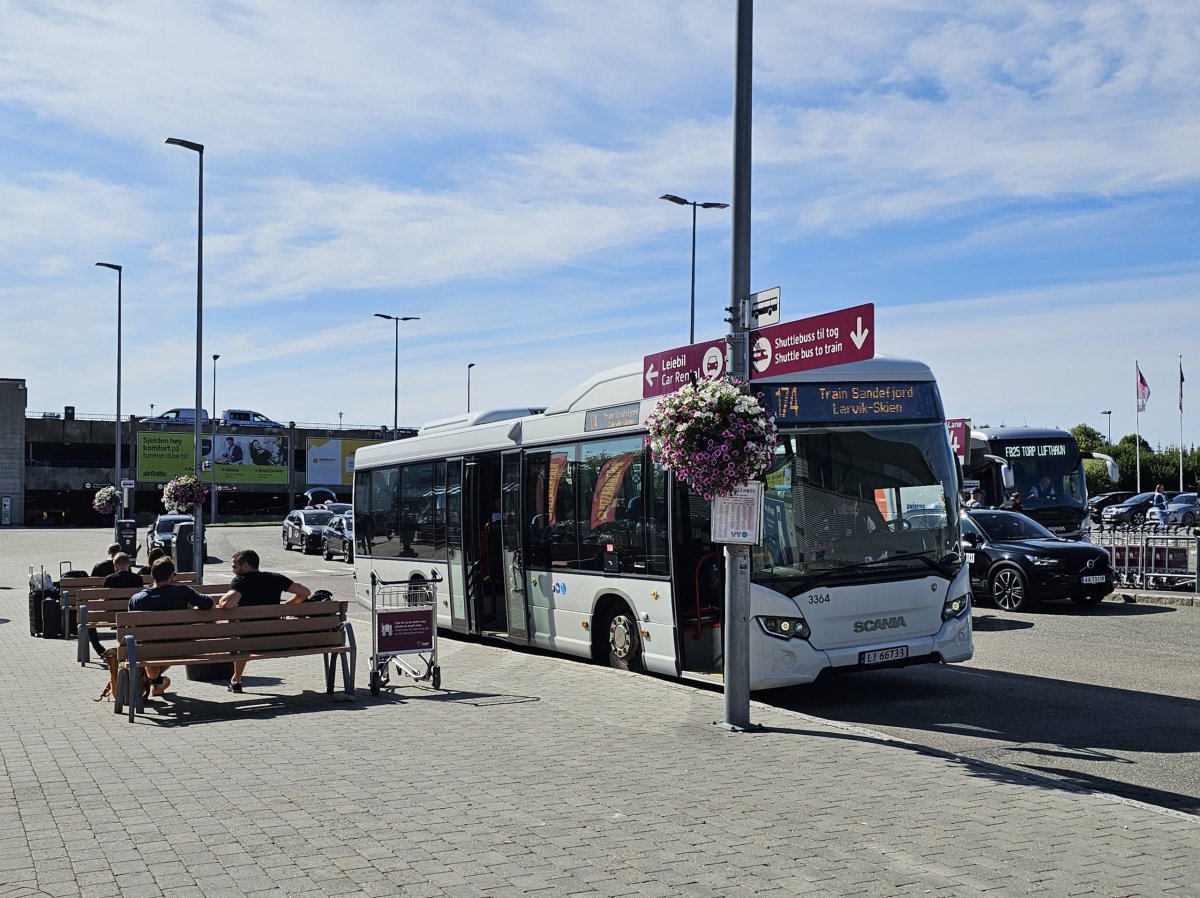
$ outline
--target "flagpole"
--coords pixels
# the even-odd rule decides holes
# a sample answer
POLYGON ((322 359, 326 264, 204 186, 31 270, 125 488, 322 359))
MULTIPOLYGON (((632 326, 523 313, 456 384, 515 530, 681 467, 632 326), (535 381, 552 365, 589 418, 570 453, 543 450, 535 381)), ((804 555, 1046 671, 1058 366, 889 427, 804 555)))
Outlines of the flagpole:
POLYGON ((1179 404, 1180 426, 1179 459, 1179 489, 1182 494, 1184 490, 1183 443, 1183 390, 1184 378, 1182 368, 1182 356, 1180 353, 1179 360, 1179 404))
POLYGON ((1135 456, 1136 478, 1136 493, 1141 493, 1140 442, 1140 413, 1142 401, 1141 396, 1141 376, 1139 363, 1135 359, 1135 456))

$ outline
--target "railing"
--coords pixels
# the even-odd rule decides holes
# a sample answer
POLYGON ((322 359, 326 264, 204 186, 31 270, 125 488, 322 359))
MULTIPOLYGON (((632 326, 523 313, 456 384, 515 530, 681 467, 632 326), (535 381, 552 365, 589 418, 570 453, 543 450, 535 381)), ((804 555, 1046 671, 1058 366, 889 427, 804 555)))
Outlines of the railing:
POLYGON ((1196 528, 1177 525, 1160 526, 1144 524, 1124 527, 1102 527, 1091 531, 1089 540, 1108 551, 1116 585, 1120 587, 1152 589, 1187 590, 1200 593, 1200 579, 1197 575, 1200 558, 1200 536, 1196 528))
MULTIPOLYGON (((388 425, 311 422, 290 422, 284 429, 294 425, 297 429, 335 431, 341 430, 354 431, 380 431, 390 435, 392 428, 388 425)), ((112 414, 83 413, 76 411, 72 420, 83 421, 116 422, 117 416, 112 414)), ((63 411, 43 412, 32 411, 25 414, 28 419, 41 420, 65 420, 63 411)), ((144 427, 168 426, 156 423, 146 424, 139 415, 121 418, 122 423, 135 423, 144 427)), ((415 433, 417 428, 409 427, 400 427, 401 433, 415 433)), ((246 430, 265 429, 260 428, 231 425, 246 430)), ((204 422, 203 428, 211 428, 211 422, 204 422)), ((225 427, 218 418, 217 427, 225 427)), ((184 425, 191 429, 193 424, 184 425)))

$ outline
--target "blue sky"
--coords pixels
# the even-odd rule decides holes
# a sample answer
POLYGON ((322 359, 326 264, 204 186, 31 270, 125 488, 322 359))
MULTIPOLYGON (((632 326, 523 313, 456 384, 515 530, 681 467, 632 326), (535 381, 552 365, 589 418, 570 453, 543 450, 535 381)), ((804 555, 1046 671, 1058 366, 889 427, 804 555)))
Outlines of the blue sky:
MULTIPOLYGON (((0 0, 0 299, 4 312, 1 376, 26 378, 31 413, 74 405, 80 413, 111 414, 115 406, 116 276, 94 262, 124 265, 122 412, 130 415, 195 403, 196 154, 163 143, 170 136, 205 144, 204 406, 212 407, 212 353, 218 353, 217 408, 250 407, 283 421, 391 424, 394 328, 373 313, 421 316, 400 327, 400 423, 411 426, 466 409, 466 364, 472 361, 472 409, 545 403, 598 370, 687 343, 691 211, 657 199, 666 192, 705 202, 731 200, 734 0, 554 2, 215 2, 0 0)), ((784 320, 875 302, 878 352, 924 359, 939 377, 948 414, 981 423, 1108 427, 1100 410, 1111 409, 1113 438, 1134 430, 1136 358, 1153 391, 1140 431, 1153 445, 1179 443, 1178 362, 1200 391, 1200 151, 1200 7, 1186 0, 961 3, 956 0, 758 0, 755 12, 752 290, 781 286, 784 320)), ((729 295, 730 213, 701 209, 697 239, 697 340, 720 336, 729 295)), ((1188 393, 1183 442, 1196 443, 1200 393, 1188 393)))

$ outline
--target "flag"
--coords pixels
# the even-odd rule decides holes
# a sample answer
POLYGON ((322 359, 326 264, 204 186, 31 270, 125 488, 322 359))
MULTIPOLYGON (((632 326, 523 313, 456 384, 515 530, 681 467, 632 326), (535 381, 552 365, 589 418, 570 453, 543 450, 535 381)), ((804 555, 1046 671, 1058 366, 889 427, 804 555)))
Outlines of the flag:
POLYGON ((1140 367, 1135 362, 1135 369, 1137 376, 1137 411, 1142 412, 1146 410, 1148 400, 1150 396, 1150 389, 1146 380, 1140 371, 1140 367))
POLYGON ((1179 394, 1178 398, 1179 410, 1182 414, 1183 410, 1183 400, 1184 380, 1185 382, 1184 374, 1182 370, 1182 364, 1180 361, 1179 374, 1179 394))

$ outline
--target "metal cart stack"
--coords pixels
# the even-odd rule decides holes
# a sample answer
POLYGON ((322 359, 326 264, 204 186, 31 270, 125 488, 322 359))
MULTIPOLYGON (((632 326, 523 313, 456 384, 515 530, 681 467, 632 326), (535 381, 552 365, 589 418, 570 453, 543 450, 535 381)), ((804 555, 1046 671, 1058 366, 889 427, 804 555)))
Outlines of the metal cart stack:
POLYGON ((373 570, 371 576, 372 649, 370 668, 370 690, 372 695, 379 695, 382 686, 390 682, 390 662, 394 663, 398 675, 409 677, 418 682, 429 681, 435 689, 441 689, 441 676, 437 653, 436 613, 437 587, 441 580, 435 572, 430 579, 419 577, 395 581, 382 580, 373 570))

